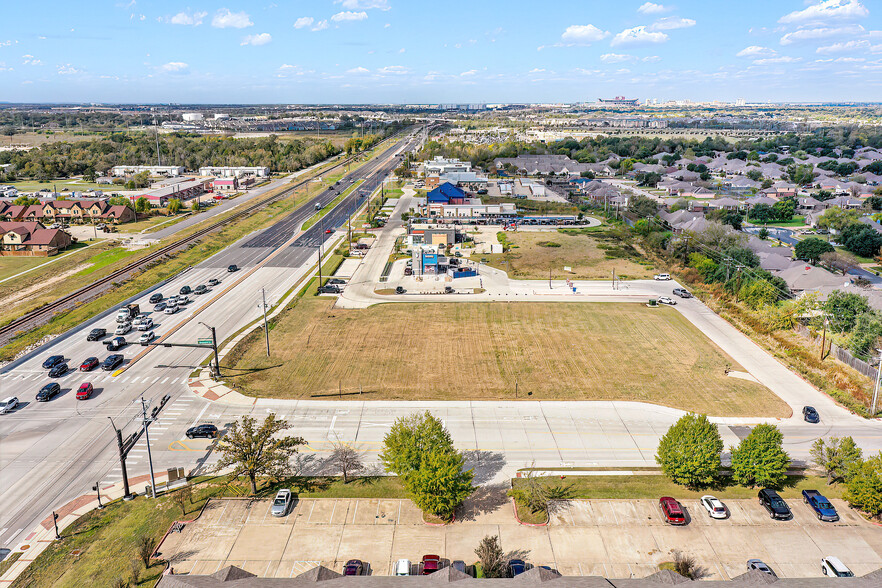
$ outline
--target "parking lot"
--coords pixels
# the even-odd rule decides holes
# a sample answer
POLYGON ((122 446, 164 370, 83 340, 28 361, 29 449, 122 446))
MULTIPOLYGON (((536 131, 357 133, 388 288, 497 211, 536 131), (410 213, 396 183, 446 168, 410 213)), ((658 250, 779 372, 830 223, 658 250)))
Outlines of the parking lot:
POLYGON ((663 522, 655 500, 574 500, 555 503, 548 527, 526 527, 516 522, 510 502, 476 514, 469 514, 450 526, 436 527, 424 524, 419 510, 408 500, 358 499, 301 499, 284 519, 271 517, 269 500, 228 499, 211 501, 200 518, 179 533, 171 534, 160 549, 177 573, 209 574, 230 564, 264 577, 293 577, 319 564, 340 571, 348 558, 366 561, 372 575, 390 575, 396 560, 406 558, 417 564, 424 554, 438 554, 448 563, 454 560, 475 561, 474 549, 485 535, 499 535, 502 548, 510 557, 520 557, 534 565, 549 565, 565 575, 598 575, 615 578, 644 577, 657 571, 659 563, 671 560, 673 548, 694 555, 708 579, 730 579, 745 572, 746 559, 761 558, 781 577, 820 577, 820 558, 836 555, 859 576, 882 567, 882 529, 862 520, 840 501, 833 501, 843 519, 837 523, 820 523, 806 505, 792 501, 793 520, 773 522, 755 500, 726 501, 732 516, 725 520, 710 520, 696 500, 683 501, 690 523, 684 527, 672 527, 663 522))

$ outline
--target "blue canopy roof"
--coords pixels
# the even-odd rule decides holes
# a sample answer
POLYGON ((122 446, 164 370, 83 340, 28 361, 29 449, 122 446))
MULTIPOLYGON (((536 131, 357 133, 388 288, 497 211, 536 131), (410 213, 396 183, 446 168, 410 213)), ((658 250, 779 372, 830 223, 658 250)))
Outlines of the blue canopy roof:
POLYGON ((427 194, 427 203, 448 203, 452 199, 466 197, 466 193, 461 189, 449 182, 446 182, 427 194))

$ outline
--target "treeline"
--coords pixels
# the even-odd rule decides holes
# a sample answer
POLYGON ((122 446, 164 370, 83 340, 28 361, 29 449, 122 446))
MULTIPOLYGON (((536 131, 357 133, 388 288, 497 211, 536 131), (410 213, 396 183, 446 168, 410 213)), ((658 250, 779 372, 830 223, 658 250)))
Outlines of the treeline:
MULTIPOLYGON (((314 164, 340 152, 330 141, 320 142, 314 139, 279 140, 275 135, 252 139, 235 139, 228 137, 208 137, 183 134, 160 135, 159 144, 162 163, 166 165, 180 165, 191 171, 203 166, 265 166, 274 171, 295 171, 314 164)), ((29 151, 9 151, 0 153, 0 164, 12 163, 14 167, 0 175, 0 182, 27 179, 45 180, 80 175, 104 174, 115 165, 155 165, 157 161, 156 137, 142 133, 132 134, 118 133, 105 138, 79 142, 45 144, 29 151)))

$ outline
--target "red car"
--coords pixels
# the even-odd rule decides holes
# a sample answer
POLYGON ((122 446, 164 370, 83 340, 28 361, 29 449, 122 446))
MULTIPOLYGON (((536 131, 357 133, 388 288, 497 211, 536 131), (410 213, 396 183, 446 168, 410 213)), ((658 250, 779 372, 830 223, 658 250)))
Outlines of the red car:
POLYGON ((85 400, 90 398, 94 390, 92 384, 87 382, 81 384, 76 394, 76 400, 85 400))
POLYGON ((348 560, 344 567, 343 574, 345 576, 358 576, 363 575, 364 570, 364 566, 362 561, 357 559, 348 560))
POLYGON ((334 231, 331 229, 327 229, 326 231, 325 229, 325 234, 332 234, 334 231))
POLYGON ((83 372, 88 372, 94 369, 99 366, 99 361, 97 357, 90 357, 84 360, 79 369, 83 372))
POLYGON ((674 525, 684 525, 687 523, 685 513, 680 504, 673 497, 661 497, 659 500, 659 505, 662 512, 667 523, 674 525))
POLYGON ((439 570, 441 566, 440 565, 440 557, 437 555, 424 555, 422 558, 422 575, 427 575, 439 570))

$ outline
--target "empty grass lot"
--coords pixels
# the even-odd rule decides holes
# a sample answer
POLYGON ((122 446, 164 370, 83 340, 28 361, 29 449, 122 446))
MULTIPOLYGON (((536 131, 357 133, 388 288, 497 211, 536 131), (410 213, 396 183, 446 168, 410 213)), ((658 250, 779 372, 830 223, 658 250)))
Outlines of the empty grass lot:
POLYGON ((488 259, 489 265, 506 271, 511 278, 522 279, 548 279, 550 268, 554 279, 611 279, 613 270, 619 278, 640 279, 651 278, 654 273, 653 267, 631 246, 611 236, 609 230, 566 230, 533 232, 523 231, 505 233, 512 246, 506 253, 480 256, 488 259), (573 268, 571 272, 564 272, 564 266, 573 268))
POLYGON ((448 400, 513 399, 516 379, 520 398, 542 399, 643 401, 716 415, 742 416, 753 415, 784 416, 790 412, 778 398, 759 384, 724 376, 724 367, 740 368, 673 308, 649 309, 639 304, 585 303, 534 303, 384 304, 361 310, 336 310, 329 300, 307 296, 279 316, 271 328, 272 358, 266 358, 262 330, 253 332, 226 357, 226 379, 247 395, 276 398, 334 398, 342 391, 342 398, 448 400))

